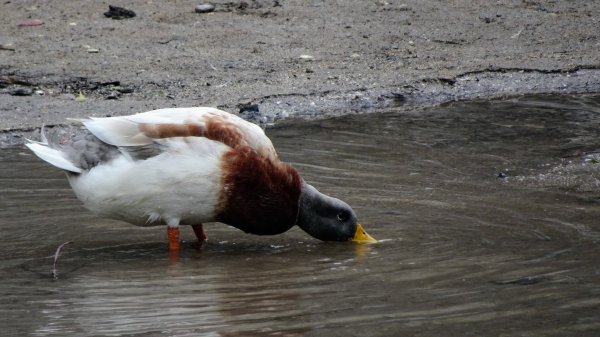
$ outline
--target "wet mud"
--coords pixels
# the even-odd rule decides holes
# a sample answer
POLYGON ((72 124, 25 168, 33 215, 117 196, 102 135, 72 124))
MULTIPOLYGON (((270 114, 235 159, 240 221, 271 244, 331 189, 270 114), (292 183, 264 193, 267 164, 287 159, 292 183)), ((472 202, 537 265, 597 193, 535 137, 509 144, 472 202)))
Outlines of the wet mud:
POLYGON ((312 119, 351 113, 363 113, 401 105, 408 110, 457 100, 511 96, 533 93, 573 93, 597 92, 600 87, 597 19, 600 3, 591 1, 488 1, 441 3, 437 1, 347 1, 343 2, 295 1, 215 1, 213 12, 196 14, 197 1, 157 2, 123 2, 116 5, 136 13, 134 17, 115 20, 104 15, 113 3, 90 1, 41 3, 31 0, 5 2, 0 17, 0 145, 19 144, 42 124, 50 125, 64 123, 66 118, 90 116, 122 115, 171 106, 214 106, 240 114, 246 119, 267 126, 290 117, 312 119))

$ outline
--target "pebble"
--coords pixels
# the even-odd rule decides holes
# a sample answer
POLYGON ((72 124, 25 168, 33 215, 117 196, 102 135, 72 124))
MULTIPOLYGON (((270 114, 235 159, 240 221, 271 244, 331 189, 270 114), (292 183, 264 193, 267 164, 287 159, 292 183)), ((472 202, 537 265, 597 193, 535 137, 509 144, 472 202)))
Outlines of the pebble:
POLYGON ((134 89, 129 87, 124 87, 118 86, 114 88, 117 91, 122 94, 126 94, 133 93, 134 91, 134 89))
POLYGON ((407 98, 404 94, 396 92, 390 92, 392 93, 387 93, 380 96, 378 99, 383 100, 389 101, 392 105, 397 106, 403 105, 407 100, 407 98))
POLYGON ((243 103, 238 105, 239 109, 239 113, 249 112, 252 113, 258 113, 259 111, 259 106, 258 104, 250 103, 243 103))
POLYGON ((33 89, 26 87, 18 87, 20 88, 16 88, 10 91, 10 95, 17 96, 29 96, 33 94, 33 89))
POLYGON ((121 95, 121 93, 117 91, 112 91, 110 94, 105 97, 105 99, 110 100, 114 100, 118 99, 121 95))
POLYGON ((11 44, 0 44, 0 50, 16 51, 15 47, 11 44))
POLYGON ((134 11, 120 7, 111 5, 109 5, 109 10, 103 14, 105 17, 110 18, 117 20, 132 18, 136 16, 136 14, 134 11))
POLYGON ((215 10, 215 6, 213 4, 209 3, 204 3, 206 4, 201 4, 196 6, 195 8, 195 12, 198 13, 209 13, 214 11, 215 10))

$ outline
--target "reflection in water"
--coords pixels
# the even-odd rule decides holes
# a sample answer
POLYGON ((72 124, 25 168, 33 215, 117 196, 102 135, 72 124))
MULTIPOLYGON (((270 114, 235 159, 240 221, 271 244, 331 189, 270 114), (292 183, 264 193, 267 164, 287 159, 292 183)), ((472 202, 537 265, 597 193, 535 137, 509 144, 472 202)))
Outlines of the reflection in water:
POLYGON ((63 336, 416 336, 563 335, 594 336, 600 331, 600 223, 600 137, 600 96, 542 96, 490 102, 461 102, 419 112, 394 111, 284 126, 268 131, 284 160, 292 162, 315 187, 348 201, 356 209, 363 224, 382 242, 376 245, 321 243, 296 230, 274 237, 251 236, 218 223, 206 226, 211 239, 201 251, 195 251, 192 229, 182 232, 187 242, 176 262, 169 259, 162 228, 141 228, 92 217, 74 197, 63 176, 21 149, 0 151, 0 269, 0 326, 6 335, 63 336), (51 280, 52 256, 57 246, 66 241, 75 241, 66 247, 58 264, 59 280, 51 280))

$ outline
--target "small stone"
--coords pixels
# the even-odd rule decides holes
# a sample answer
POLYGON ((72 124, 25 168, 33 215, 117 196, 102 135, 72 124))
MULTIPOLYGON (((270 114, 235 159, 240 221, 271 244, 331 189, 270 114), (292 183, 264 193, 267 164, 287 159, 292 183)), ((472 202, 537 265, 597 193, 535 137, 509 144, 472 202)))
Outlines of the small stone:
POLYGON ((198 13, 209 13, 214 11, 215 10, 215 6, 213 4, 209 3, 204 3, 206 4, 201 4, 196 6, 195 8, 195 12, 198 13))
POLYGON ((89 53, 99 53, 99 49, 95 48, 88 48, 86 51, 89 53))
POLYGON ((14 46, 12 45, 14 44, 0 44, 0 50, 14 51, 16 50, 14 46))
POLYGON ((258 113, 259 111, 259 106, 258 104, 250 103, 243 103, 238 105, 240 114, 241 113, 247 112, 258 113))
POLYGON ((29 96, 33 94, 33 90, 31 88, 25 87, 18 87, 20 88, 16 88, 10 91, 10 94, 14 96, 29 96))
POLYGON ((315 58, 311 55, 304 54, 299 56, 300 59, 308 60, 312 60, 315 58))
POLYGON ((105 97, 105 99, 110 100, 115 100, 119 98, 121 94, 117 91, 112 91, 110 94, 105 97))
POLYGON ((40 95, 45 95, 45 92, 43 90, 37 89, 39 90, 35 90, 35 94, 40 95))
POLYGON ((404 94, 396 92, 391 92, 380 96, 380 99, 385 100, 389 100, 393 105, 397 106, 402 105, 407 101, 407 97, 404 94))
POLYGON ((134 11, 126 9, 121 7, 110 5, 109 6, 109 10, 103 14, 105 17, 110 18, 117 20, 125 19, 134 17, 137 15, 134 11))
POLYGON ((123 87, 117 86, 119 87, 113 88, 117 91, 122 94, 126 94, 133 93, 134 91, 134 89, 129 87, 123 87))

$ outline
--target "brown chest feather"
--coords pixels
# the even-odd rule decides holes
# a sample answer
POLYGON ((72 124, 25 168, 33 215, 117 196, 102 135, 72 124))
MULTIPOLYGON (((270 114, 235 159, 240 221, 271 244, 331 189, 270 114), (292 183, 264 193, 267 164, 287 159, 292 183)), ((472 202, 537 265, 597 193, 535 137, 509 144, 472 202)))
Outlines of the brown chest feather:
POLYGON ((295 224, 298 212, 298 203, 301 191, 302 181, 298 173, 293 167, 278 160, 273 160, 260 155, 253 149, 247 146, 241 146, 226 153, 222 160, 222 190, 217 211, 217 217, 218 221, 228 224, 249 233, 261 235, 273 235, 287 231, 295 224))

